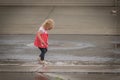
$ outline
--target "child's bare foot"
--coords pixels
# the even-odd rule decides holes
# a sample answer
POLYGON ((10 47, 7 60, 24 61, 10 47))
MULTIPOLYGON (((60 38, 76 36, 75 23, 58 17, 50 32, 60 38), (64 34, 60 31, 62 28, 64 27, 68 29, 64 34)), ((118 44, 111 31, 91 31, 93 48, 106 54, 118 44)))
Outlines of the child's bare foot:
POLYGON ((43 64, 47 65, 49 63, 47 61, 43 61, 43 64))
POLYGON ((39 64, 44 64, 43 61, 39 60, 39 64))

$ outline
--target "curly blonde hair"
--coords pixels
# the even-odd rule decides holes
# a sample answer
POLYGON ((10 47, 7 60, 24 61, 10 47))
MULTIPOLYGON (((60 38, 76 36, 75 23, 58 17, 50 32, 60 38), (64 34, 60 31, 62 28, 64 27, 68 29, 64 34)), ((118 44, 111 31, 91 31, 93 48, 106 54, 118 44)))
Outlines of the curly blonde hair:
POLYGON ((50 28, 50 29, 54 28, 54 25, 55 23, 53 19, 46 19, 44 23, 41 25, 45 28, 50 28))

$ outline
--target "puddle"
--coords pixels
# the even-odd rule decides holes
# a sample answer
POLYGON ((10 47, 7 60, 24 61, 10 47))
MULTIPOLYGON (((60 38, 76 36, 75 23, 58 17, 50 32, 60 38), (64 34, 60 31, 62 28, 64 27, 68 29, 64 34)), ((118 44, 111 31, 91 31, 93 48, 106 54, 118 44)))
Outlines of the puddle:
POLYGON ((45 73, 47 74, 41 73, 37 73, 34 80, 70 80, 72 79, 67 79, 65 76, 53 73, 45 73))
MULTIPOLYGON (((95 63, 104 63, 116 61, 114 62, 119 63, 120 61, 120 59, 118 58, 111 57, 107 57, 93 56, 77 56, 70 54, 72 55, 68 54, 57 54, 55 55, 51 54, 47 54, 46 59, 49 61, 71 61, 69 62, 74 61, 78 62, 79 65, 79 62, 83 62, 84 63, 85 62, 92 63, 90 62, 95 63)), ((37 60, 36 56, 37 57, 36 55, 24 54, 25 55, 17 54, 11 55, 7 54, 5 55, 6 54, 2 55, 1 53, 0 59, 3 60, 14 60, 18 61, 16 60, 20 61, 18 60, 23 61, 35 61, 37 60)), ((65 64, 62 62, 58 62, 60 63, 55 63, 59 65, 60 64, 65 64)))
MULTIPOLYGON (((79 56, 69 55, 63 54, 65 55, 61 54, 56 54, 58 55, 50 55, 48 56, 50 57, 46 56, 47 59, 52 60, 63 60, 67 61, 65 60, 76 61, 74 60, 79 61, 81 61, 86 62, 84 61, 95 62, 105 62, 110 61, 114 59, 113 57, 107 57, 93 56, 79 56)), ((115 58, 117 59, 116 60, 120 61, 120 59, 115 58)))

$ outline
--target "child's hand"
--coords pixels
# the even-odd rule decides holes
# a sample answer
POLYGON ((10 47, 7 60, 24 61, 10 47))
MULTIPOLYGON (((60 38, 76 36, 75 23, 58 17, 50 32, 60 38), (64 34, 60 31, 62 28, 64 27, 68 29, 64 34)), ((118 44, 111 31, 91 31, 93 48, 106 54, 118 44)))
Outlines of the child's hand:
POLYGON ((45 46, 46 46, 46 44, 43 40, 42 42, 42 45, 45 46))

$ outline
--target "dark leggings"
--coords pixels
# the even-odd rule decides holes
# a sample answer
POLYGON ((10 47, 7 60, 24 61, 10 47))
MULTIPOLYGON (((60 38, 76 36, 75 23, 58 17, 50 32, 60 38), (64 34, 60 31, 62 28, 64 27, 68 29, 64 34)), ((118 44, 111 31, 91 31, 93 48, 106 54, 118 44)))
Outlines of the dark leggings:
POLYGON ((41 54, 39 56, 43 62, 45 55, 46 51, 47 53, 47 48, 39 48, 41 52, 41 54))

